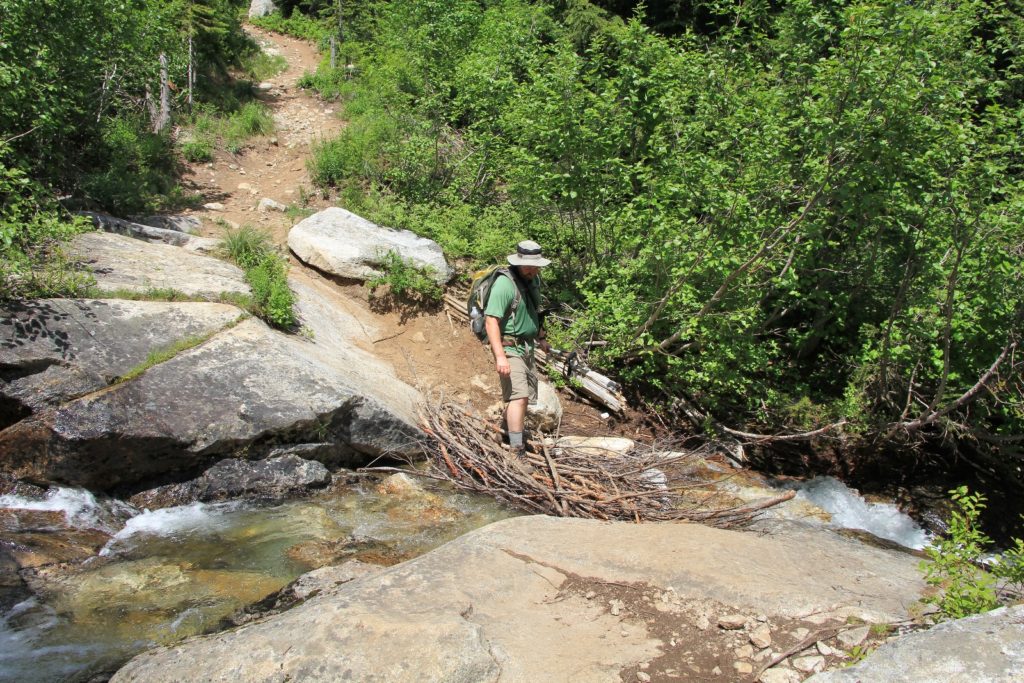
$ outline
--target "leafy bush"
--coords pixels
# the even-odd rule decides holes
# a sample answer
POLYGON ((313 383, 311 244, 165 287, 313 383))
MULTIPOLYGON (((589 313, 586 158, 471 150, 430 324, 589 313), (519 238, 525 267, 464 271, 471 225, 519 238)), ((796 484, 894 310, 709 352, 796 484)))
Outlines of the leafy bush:
POLYGON ((258 316, 272 325, 281 329, 288 330, 294 327, 297 321, 294 310, 294 296, 287 283, 287 262, 277 253, 269 253, 264 255, 256 265, 246 270, 246 277, 252 289, 258 316))
POLYGON ((248 20, 254 25, 272 31, 319 43, 323 43, 336 28, 330 21, 316 19, 297 11, 293 11, 286 19, 281 13, 277 12, 261 17, 255 17, 248 20))
POLYGON ((252 289, 251 312, 273 326, 286 330, 292 329, 297 321, 294 309, 294 296, 287 284, 287 260, 275 250, 270 235, 264 231, 248 225, 226 231, 222 246, 226 255, 245 271, 246 279, 252 289))
POLYGON ((11 164, 7 147, 0 141, 0 300, 26 297, 73 296, 86 290, 92 283, 92 277, 82 272, 63 254, 62 245, 74 235, 92 229, 88 218, 67 216, 36 182, 32 181, 24 170, 11 164))
POLYGON ((94 202, 108 211, 119 213, 141 213, 159 209, 177 185, 177 169, 170 135, 152 133, 144 119, 133 116, 118 116, 104 121, 101 137, 92 152, 96 169, 83 174, 80 181, 83 192, 94 202))
POLYGON ((1015 538, 1015 547, 1005 553, 984 570, 982 562, 993 541, 980 529, 979 520, 986 499, 981 493, 970 493, 965 485, 950 492, 955 507, 950 516, 948 535, 924 550, 932 562, 921 562, 921 568, 928 584, 941 588, 941 593, 926 600, 937 605, 943 618, 955 619, 991 610, 999 605, 999 596, 1011 588, 1018 596, 1024 585, 1024 541, 1015 538), (997 577, 1004 580, 1001 586, 997 583, 997 577))
POLYGON ((263 105, 254 102, 250 102, 243 105, 241 109, 230 116, 225 124, 224 133, 225 143, 230 151, 237 152, 241 147, 242 143, 253 137, 266 135, 274 131, 274 123, 272 117, 263 105))
POLYGON ((273 245, 271 235, 264 230, 248 225, 243 225, 236 229, 230 228, 225 231, 221 246, 226 256, 244 269, 253 268, 273 252, 273 245))
POLYGON ((416 267, 411 260, 405 260, 396 251, 389 251, 383 258, 381 262, 382 275, 370 279, 367 283, 372 297, 383 284, 388 286, 390 295, 397 301, 406 300, 428 303, 438 303, 443 296, 443 289, 431 276, 433 269, 416 267))

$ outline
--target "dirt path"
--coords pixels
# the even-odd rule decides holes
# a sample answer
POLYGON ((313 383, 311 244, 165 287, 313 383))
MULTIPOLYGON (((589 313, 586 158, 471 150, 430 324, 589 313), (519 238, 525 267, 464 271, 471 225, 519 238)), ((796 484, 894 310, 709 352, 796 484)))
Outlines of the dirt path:
MULTIPOLYGON (((183 180, 209 204, 220 204, 220 209, 200 209, 192 213, 202 219, 204 236, 221 238, 226 226, 250 225, 268 230, 276 244, 286 250, 288 231, 303 215, 257 209, 261 199, 268 198, 290 207, 320 210, 339 203, 314 191, 306 166, 314 143, 336 136, 344 127, 339 104, 321 101, 315 94, 297 87, 298 80, 306 71, 314 71, 321 58, 315 48, 306 41, 247 27, 266 52, 283 56, 288 64, 286 71, 260 85, 259 97, 272 112, 276 130, 271 136, 255 139, 236 155, 219 149, 211 162, 191 164, 183 180)), ((407 312, 383 312, 371 306, 365 286, 337 282, 291 258, 292 276, 319 281, 336 296, 336 303, 361 320, 365 330, 363 345, 374 354, 390 362, 400 378, 428 394, 472 405, 477 410, 497 413, 500 392, 489 352, 459 323, 451 319, 443 310, 409 316, 407 312)), ((563 398, 565 424, 575 433, 623 433, 627 426, 603 420, 594 408, 563 398)))

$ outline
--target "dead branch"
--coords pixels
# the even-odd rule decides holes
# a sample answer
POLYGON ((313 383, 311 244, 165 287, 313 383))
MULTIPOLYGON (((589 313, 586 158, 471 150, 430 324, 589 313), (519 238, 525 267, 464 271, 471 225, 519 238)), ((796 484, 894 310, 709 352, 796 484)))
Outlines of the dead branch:
POLYGON ((696 521, 722 528, 742 526, 756 518, 761 511, 791 498, 793 492, 753 504, 717 506, 707 499, 696 501, 686 498, 684 492, 698 485, 690 481, 681 482, 661 469, 703 455, 697 451, 666 458, 663 450, 652 446, 639 446, 625 454, 607 453, 586 448, 555 447, 533 439, 529 444, 525 460, 516 460, 501 442, 495 426, 451 403, 422 406, 420 413, 421 425, 428 438, 425 444, 430 466, 424 476, 449 481, 459 489, 491 495, 527 512, 561 516, 608 520, 653 521, 696 521))

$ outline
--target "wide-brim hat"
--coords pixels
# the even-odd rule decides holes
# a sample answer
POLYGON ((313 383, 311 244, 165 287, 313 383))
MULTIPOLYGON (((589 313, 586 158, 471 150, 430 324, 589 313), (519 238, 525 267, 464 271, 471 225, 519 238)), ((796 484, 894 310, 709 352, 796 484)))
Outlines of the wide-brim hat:
POLYGON ((543 257, 541 246, 537 243, 531 240, 524 240, 517 244, 516 253, 510 254, 507 258, 509 264, 516 266, 529 266, 544 267, 550 265, 551 261, 543 257))

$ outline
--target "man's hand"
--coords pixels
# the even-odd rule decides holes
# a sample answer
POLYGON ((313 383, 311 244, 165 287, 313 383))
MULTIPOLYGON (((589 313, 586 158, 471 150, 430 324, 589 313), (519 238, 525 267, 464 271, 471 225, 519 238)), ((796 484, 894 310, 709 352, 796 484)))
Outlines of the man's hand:
POLYGON ((551 353, 551 346, 544 337, 537 339, 537 347, 541 350, 546 353, 551 353))
POLYGON ((511 372, 510 365, 506 355, 502 354, 501 356, 496 359, 496 367, 497 371, 500 376, 509 376, 511 372))

